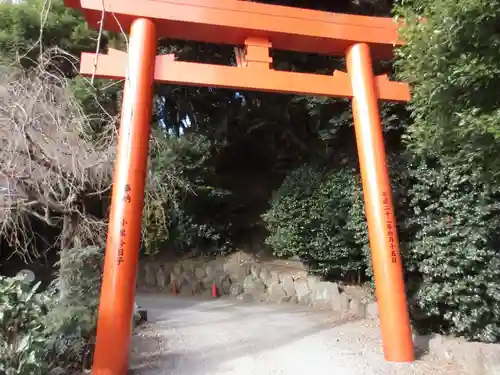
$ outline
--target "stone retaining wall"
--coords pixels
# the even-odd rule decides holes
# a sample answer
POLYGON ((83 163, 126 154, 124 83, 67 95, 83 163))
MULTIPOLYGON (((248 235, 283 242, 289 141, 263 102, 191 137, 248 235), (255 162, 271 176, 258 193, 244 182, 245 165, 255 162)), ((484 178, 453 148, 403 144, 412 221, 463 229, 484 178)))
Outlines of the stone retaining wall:
POLYGON ((158 289, 171 293, 174 280, 177 292, 181 295, 201 295, 210 296, 214 281, 220 295, 230 296, 245 302, 258 301, 266 301, 278 303, 293 303, 325 309, 330 309, 342 314, 347 314, 362 318, 367 317, 374 318, 378 316, 377 304, 359 296, 355 296, 342 290, 336 283, 322 281, 316 277, 310 276, 304 268, 289 268, 270 263, 259 262, 253 258, 237 259, 232 258, 202 259, 189 259, 172 262, 153 260, 141 262, 139 267, 138 282, 138 288, 158 289))

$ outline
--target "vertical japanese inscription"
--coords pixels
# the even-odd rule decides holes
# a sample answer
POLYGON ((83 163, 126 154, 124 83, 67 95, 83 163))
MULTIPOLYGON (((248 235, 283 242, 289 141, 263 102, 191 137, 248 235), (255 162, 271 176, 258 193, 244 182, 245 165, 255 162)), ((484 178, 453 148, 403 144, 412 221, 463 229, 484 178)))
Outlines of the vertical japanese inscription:
POLYGON ((388 237, 389 244, 389 248, 391 253, 391 259, 393 264, 397 263, 396 243, 395 228, 396 230, 394 223, 392 219, 390 203, 390 195, 386 192, 382 192, 382 200, 384 212, 386 228, 388 237))
MULTIPOLYGON (((117 260, 117 265, 120 266, 124 261, 124 246, 126 241, 126 237, 127 233, 125 227, 127 223, 124 218, 121 224, 119 244, 117 260)), ((125 185, 124 193, 124 197, 123 199, 125 204, 130 204, 131 200, 131 188, 129 184, 125 185)))

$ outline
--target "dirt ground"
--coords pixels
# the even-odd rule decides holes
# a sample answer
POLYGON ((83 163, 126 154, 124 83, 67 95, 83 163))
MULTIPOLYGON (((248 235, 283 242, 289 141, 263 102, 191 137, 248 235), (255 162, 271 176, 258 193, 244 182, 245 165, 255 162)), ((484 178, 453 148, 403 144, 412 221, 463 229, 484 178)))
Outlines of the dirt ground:
POLYGON ((132 340, 131 373, 138 375, 300 375, 308 374, 377 375, 467 375, 458 365, 427 356, 421 357, 413 364, 398 364, 385 362, 383 356, 377 322, 372 320, 343 320, 330 312, 313 310, 306 307, 260 303, 248 304, 222 299, 198 299, 152 294, 138 295, 138 304, 148 310, 148 322, 137 330, 132 340))

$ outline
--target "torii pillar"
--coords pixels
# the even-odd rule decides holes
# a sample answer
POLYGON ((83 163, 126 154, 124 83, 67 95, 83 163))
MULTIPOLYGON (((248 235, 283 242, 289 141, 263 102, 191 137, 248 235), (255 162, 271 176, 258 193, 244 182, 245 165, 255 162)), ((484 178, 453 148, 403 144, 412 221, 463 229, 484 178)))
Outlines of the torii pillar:
POLYGON ((127 371, 145 184, 152 109, 153 85, 155 81, 164 83, 336 97, 347 97, 352 99, 356 136, 375 280, 384 354, 387 361, 408 362, 415 360, 399 249, 378 104, 379 100, 406 101, 410 99, 408 84, 390 81, 387 76, 374 76, 371 55, 382 58, 392 58, 393 46, 401 44, 397 36, 397 26, 391 19, 330 13, 232 0, 65 0, 66 5, 81 10, 92 27, 115 31, 130 30, 128 53, 112 50, 105 54, 82 54, 81 73, 85 75, 125 80, 125 86, 111 206, 93 369, 93 375, 125 375, 127 371), (238 67, 181 62, 170 55, 156 56, 156 42, 162 37, 244 46, 244 53, 237 53, 238 67), (333 76, 274 71, 269 53, 271 48, 346 57, 348 73, 335 71, 333 76))

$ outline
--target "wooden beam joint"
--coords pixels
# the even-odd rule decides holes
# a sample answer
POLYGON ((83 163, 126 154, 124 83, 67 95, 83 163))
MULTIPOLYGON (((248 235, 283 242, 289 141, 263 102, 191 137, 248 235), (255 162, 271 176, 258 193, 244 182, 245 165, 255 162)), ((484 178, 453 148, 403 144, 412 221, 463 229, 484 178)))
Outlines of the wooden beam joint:
POLYGON ((270 57, 270 52, 271 44, 269 40, 264 38, 251 37, 245 40, 245 56, 244 61, 247 68, 270 69, 272 66, 272 57, 270 57))

